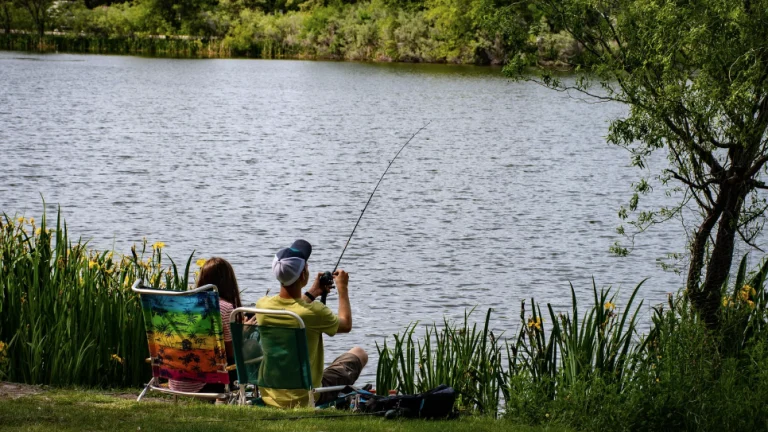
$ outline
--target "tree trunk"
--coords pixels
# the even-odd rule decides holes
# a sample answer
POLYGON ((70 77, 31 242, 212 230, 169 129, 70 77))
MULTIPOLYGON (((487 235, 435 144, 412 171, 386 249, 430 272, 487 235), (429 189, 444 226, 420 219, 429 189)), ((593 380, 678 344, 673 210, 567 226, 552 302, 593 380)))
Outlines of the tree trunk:
POLYGON ((9 8, 7 4, 3 4, 0 8, 0 15, 2 15, 4 32, 7 36, 10 34, 12 25, 11 17, 9 8))
POLYGON ((699 276, 701 272, 705 250, 704 246, 711 232, 712 226, 712 220, 707 217, 697 233, 692 250, 691 266, 689 270, 687 285, 689 296, 694 307, 710 329, 716 329, 719 325, 718 311, 720 306, 720 299, 722 287, 729 275, 732 262, 739 217, 748 188, 744 183, 737 185, 723 185, 718 196, 718 204, 722 201, 723 205, 719 220, 716 238, 713 244, 712 253, 706 267, 706 276, 703 284, 699 286, 699 276))

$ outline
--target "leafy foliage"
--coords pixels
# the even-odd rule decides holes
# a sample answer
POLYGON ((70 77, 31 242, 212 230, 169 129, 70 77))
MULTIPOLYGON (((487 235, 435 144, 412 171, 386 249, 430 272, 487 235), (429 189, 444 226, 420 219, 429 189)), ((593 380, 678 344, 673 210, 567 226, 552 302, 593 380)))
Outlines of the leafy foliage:
MULTIPOLYGON (((656 181, 667 188, 667 193, 679 197, 677 205, 656 209, 643 209, 639 199, 653 190, 653 179, 642 178, 634 184, 635 193, 618 215, 635 229, 629 236, 672 218, 694 221, 685 225, 690 239, 690 260, 686 287, 692 303, 711 328, 718 325, 719 290, 730 272, 736 236, 751 245, 764 225, 768 202, 759 191, 768 188, 762 179, 768 162, 768 26, 768 2, 718 0, 672 1, 619 0, 610 2, 596 2, 589 0, 538 0, 536 5, 579 43, 583 51, 570 59, 571 66, 584 73, 573 86, 550 74, 535 80, 552 89, 579 92, 597 100, 622 102, 630 107, 629 117, 612 122, 608 140, 629 150, 633 166, 645 169, 650 154, 663 148, 669 163, 657 176, 656 181)), ((523 68, 530 60, 521 54, 506 69, 509 75, 524 79, 523 68)), ((623 245, 614 247, 619 254, 627 254, 623 245)))
MULTIPOLYGON (((95 6, 79 1, 57 3, 45 25, 45 30, 58 30, 66 35, 37 35, 44 40, 38 47, 59 50, 86 50, 90 52, 124 52, 148 53, 139 43, 112 43, 114 39, 142 39, 165 38, 201 41, 201 50, 185 49, 165 52, 161 46, 151 52, 178 55, 193 51, 210 56, 242 56, 272 58, 295 57, 359 60, 504 64, 513 53, 528 44, 529 10, 516 2, 488 0, 430 0, 426 2, 390 2, 386 0, 345 1, 241 0, 186 0, 178 3, 161 0, 139 0, 95 6)), ((33 30, 33 22, 15 19, 4 20, 9 27, 24 31, 33 30)), ((16 49, 26 47, 21 34, 5 35, 6 45, 16 49)), ((33 15, 16 8, 28 18, 33 15)), ((0 6, 0 19, 2 15, 4 2, 0 6)))

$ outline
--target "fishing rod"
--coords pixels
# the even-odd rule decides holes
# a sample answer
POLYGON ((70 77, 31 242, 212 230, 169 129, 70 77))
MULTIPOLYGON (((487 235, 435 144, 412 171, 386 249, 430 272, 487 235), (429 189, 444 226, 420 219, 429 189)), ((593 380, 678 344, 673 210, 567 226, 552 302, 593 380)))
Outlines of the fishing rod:
POLYGON ((370 195, 341 253, 336 263, 332 272, 325 271, 320 279, 320 283, 323 288, 323 293, 321 297, 321 303, 326 304, 327 294, 333 286, 333 277, 348 246, 363 216, 375 193, 387 172, 402 151, 413 139, 417 135, 429 125, 432 121, 429 121, 413 134, 400 149, 389 163, 383 174, 381 176, 373 191, 370 195), (329 287, 326 291, 325 287, 329 287))

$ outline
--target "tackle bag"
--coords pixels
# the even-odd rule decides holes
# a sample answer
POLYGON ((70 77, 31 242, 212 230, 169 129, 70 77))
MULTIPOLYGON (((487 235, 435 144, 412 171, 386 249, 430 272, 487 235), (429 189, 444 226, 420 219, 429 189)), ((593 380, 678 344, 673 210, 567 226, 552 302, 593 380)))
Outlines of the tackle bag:
POLYGON ((387 418, 397 417, 418 418, 451 418, 455 416, 454 406, 456 398, 456 391, 451 387, 443 384, 426 392, 415 395, 397 395, 384 397, 374 395, 370 397, 361 408, 364 412, 379 413, 385 413, 387 418))

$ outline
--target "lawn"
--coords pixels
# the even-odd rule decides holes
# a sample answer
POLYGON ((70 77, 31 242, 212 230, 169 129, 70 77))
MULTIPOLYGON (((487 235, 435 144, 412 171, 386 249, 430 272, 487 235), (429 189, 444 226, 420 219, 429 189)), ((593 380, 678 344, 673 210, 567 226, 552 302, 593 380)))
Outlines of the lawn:
POLYGON ((506 430, 513 431, 565 431, 561 428, 531 427, 515 425, 503 420, 468 416, 453 420, 436 421, 396 419, 388 420, 381 417, 357 415, 345 411, 329 410, 318 412, 311 410, 280 410, 265 408, 226 406, 215 406, 191 400, 180 400, 177 404, 169 399, 151 399, 136 403, 133 392, 110 392, 91 390, 58 390, 37 391, 12 399, 8 394, 0 396, 0 430, 49 431, 90 430, 131 431, 213 431, 217 430, 238 431, 290 431, 294 430, 343 432, 348 431, 425 431, 445 432, 470 430, 474 432, 506 430))

